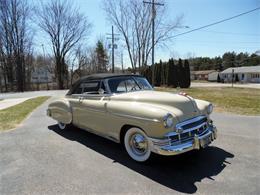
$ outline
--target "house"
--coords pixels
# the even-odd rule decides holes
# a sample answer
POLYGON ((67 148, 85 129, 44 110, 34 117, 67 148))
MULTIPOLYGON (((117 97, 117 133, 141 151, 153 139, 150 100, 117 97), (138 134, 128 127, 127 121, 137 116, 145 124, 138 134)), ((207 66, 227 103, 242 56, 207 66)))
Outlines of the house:
POLYGON ((31 82, 34 83, 49 83, 53 81, 53 74, 51 74, 48 68, 49 67, 47 67, 41 66, 43 67, 38 67, 34 68, 34 69, 31 74, 31 82))
POLYGON ((219 81, 218 80, 219 75, 219 71, 214 71, 216 72, 212 72, 208 74, 208 81, 215 82, 219 81))
POLYGON ((260 83, 260 65, 256 66, 252 66, 236 67, 229 68, 221 72, 220 75, 221 80, 225 82, 232 82, 232 74, 233 76, 233 82, 250 83, 260 83))
POLYGON ((191 80, 208 80, 208 76, 210 73, 217 72, 216 70, 204 70, 200 71, 191 71, 191 80))

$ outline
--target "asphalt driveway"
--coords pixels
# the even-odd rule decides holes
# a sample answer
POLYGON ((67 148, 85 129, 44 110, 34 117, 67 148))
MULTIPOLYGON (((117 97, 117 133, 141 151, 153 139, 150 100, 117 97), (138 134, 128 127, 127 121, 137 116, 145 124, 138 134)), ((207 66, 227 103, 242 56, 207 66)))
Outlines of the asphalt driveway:
POLYGON ((161 157, 155 156, 149 164, 139 164, 131 160, 120 145, 76 128, 66 131, 58 130, 55 121, 45 116, 48 101, 33 113, 20 127, 15 130, 0 133, 0 194, 120 194, 168 194, 179 193, 220 194, 260 194, 260 117, 250 117, 221 114, 214 114, 213 118, 219 130, 219 137, 211 146, 201 151, 196 151, 173 157, 161 157))

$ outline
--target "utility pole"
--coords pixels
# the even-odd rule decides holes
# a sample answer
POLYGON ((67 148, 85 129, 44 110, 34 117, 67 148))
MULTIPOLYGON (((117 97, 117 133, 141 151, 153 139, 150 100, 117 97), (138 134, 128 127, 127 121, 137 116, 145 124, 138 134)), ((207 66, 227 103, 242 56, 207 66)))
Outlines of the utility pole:
POLYGON ((121 54, 121 63, 122 69, 122 73, 124 73, 124 69, 123 65, 124 67, 123 56, 123 51, 121 54))
POLYGON ((114 73, 114 66, 115 68, 114 63, 114 49, 116 49, 116 47, 114 46, 116 46, 114 42, 116 42, 114 41, 119 39, 114 37, 117 36, 119 36, 119 34, 115 34, 114 31, 113 24, 112 26, 112 34, 108 33, 106 34, 111 36, 112 37, 107 37, 107 39, 112 39, 111 50, 112 48, 112 73, 114 73))
POLYGON ((112 27, 112 73, 114 73, 114 33, 113 24, 112 27))
POLYGON ((155 70, 154 59, 155 53, 154 55, 155 51, 154 53, 155 39, 154 41, 155 37, 155 22, 156 12, 155 5, 160 6, 164 6, 164 4, 160 3, 156 3, 155 0, 152 0, 152 2, 143 1, 144 4, 148 4, 152 5, 152 85, 156 84, 155 83, 155 70))
POLYGON ((232 69, 232 87, 233 89, 234 77, 234 69, 232 69))

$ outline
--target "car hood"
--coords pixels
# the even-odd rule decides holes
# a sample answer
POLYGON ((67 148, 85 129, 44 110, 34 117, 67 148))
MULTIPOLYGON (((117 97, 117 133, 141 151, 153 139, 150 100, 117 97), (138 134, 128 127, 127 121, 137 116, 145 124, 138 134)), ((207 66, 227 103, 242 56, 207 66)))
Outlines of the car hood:
POLYGON ((183 95, 166 92, 152 91, 135 91, 137 92, 132 92, 120 94, 115 95, 111 97, 112 102, 113 101, 130 101, 143 103, 148 104, 153 104, 153 106, 159 107, 166 110, 177 117, 178 120, 181 121, 191 118, 200 114, 200 112, 197 106, 195 101, 192 97, 183 95))

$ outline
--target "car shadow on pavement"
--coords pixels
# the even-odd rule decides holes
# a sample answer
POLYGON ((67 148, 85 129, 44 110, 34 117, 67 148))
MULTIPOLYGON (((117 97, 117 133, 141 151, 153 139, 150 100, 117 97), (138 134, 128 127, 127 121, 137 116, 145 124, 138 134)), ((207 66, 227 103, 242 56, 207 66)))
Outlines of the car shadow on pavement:
POLYGON ((133 161, 127 154, 121 145, 75 127, 73 129, 65 130, 60 130, 56 124, 48 127, 51 130, 63 137, 72 141, 76 141, 97 152, 113 160, 114 163, 119 163, 160 184, 179 192, 188 193, 195 193, 197 190, 195 183, 207 178, 214 181, 214 176, 218 175, 227 166, 231 164, 227 160, 234 157, 234 155, 220 148, 212 146, 206 148, 200 151, 193 151, 176 156, 165 156, 153 155, 151 161, 144 164, 133 161))

